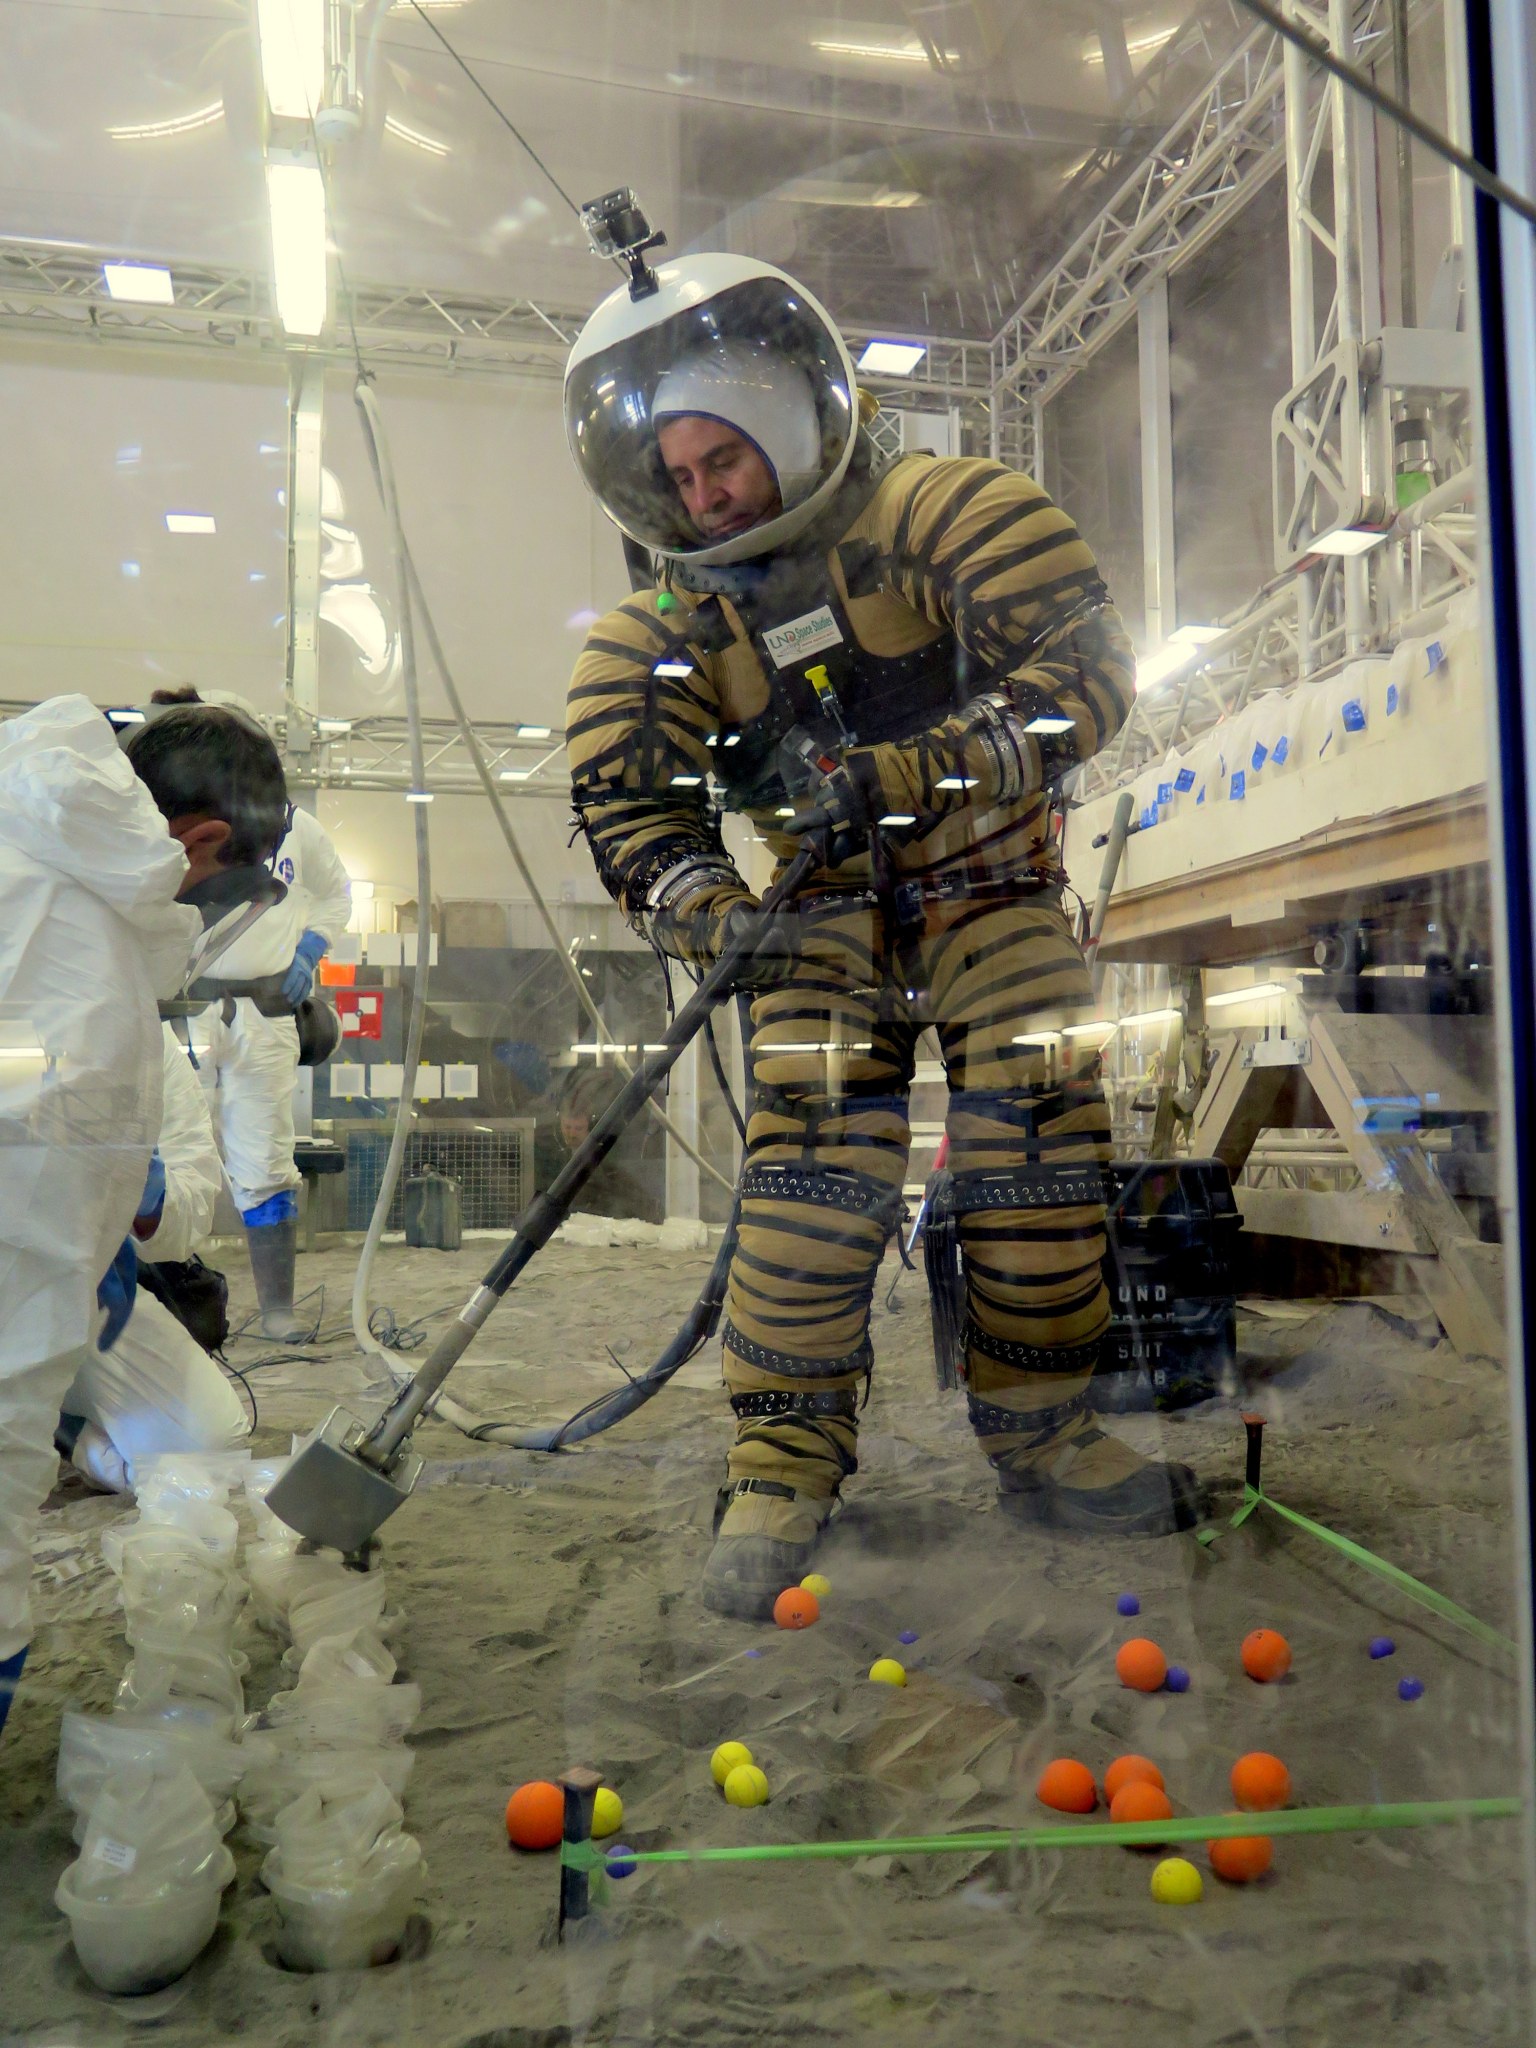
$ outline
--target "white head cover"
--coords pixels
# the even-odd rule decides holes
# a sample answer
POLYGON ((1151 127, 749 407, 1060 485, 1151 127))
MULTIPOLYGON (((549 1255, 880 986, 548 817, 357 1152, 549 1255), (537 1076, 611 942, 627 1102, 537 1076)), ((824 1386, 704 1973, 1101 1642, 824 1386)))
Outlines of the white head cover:
POLYGON ((753 444, 772 470, 785 511, 799 504, 821 481, 821 436, 810 381, 802 370, 776 350, 739 341, 724 341, 712 349, 691 354, 663 376, 652 399, 652 418, 659 432, 670 417, 703 416, 732 427, 753 444))

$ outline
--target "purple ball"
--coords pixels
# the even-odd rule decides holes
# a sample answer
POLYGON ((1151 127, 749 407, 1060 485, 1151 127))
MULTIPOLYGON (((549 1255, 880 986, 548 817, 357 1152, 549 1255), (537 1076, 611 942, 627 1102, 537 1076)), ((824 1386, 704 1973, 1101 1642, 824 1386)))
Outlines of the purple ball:
POLYGON ((746 1657, 751 1658, 759 1658, 764 1654, 762 1648, 750 1648, 745 1653, 746 1657))
POLYGON ((607 1874, 616 1879, 623 1879, 634 1875, 638 1867, 634 1857, 634 1852, 625 1845, 616 1845, 606 1853, 605 1866, 607 1874))
POLYGON ((918 1633, 910 1629, 900 1631, 898 1639, 901 1644, 910 1646, 919 1640, 918 1633))
POLYGON ((1187 1692, 1190 1688, 1191 1682, 1190 1674, 1186 1668, 1176 1665, 1170 1665, 1165 1676, 1165 1686, 1168 1691, 1180 1694, 1187 1692))
POLYGON ((1398 1681, 1398 1696, 1402 1701, 1411 1703, 1421 1698, 1425 1691, 1424 1682, 1417 1678, 1408 1677, 1398 1681))
POLYGON ((1127 1592, 1120 1595, 1117 1600, 1117 1613, 1123 1617, 1133 1617, 1139 1614, 1141 1610, 1141 1603, 1135 1594, 1127 1592))
POLYGON ((1369 1655, 1375 1661, 1395 1655, 1396 1647, 1394 1640, 1388 1637, 1380 1636, 1371 1640, 1369 1647, 1369 1655))

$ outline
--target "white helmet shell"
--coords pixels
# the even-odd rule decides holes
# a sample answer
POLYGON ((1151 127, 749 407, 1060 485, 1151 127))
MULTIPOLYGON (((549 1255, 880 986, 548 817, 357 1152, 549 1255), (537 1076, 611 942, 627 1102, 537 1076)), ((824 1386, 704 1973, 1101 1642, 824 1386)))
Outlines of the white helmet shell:
POLYGON ((843 480, 856 444, 858 409, 853 365, 845 343, 826 310, 789 275, 755 259, 713 253, 659 267, 656 292, 637 301, 621 286, 594 311, 573 348, 566 375, 565 404, 569 445, 586 484, 620 530, 664 559, 711 565, 749 559, 786 545, 809 526, 843 480), (657 423, 684 414, 720 419, 755 444, 777 480, 782 509, 761 524, 712 545, 694 528, 660 457, 657 423))

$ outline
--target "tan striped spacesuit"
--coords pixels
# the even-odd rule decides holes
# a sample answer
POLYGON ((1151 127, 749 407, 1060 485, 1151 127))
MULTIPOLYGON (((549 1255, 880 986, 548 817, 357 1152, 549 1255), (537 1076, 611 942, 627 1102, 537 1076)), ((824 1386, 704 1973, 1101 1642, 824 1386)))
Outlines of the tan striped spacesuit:
MULTIPOLYGON (((1089 976, 1062 909, 1050 793, 1062 774, 1100 749, 1124 721, 1134 688, 1131 650, 1087 545, 1034 481, 991 461, 909 455, 846 486, 802 551, 829 586, 879 691, 882 674, 919 704, 901 735, 851 749, 843 763, 866 798, 879 846, 820 873, 784 924, 790 955, 784 978, 753 1004, 753 1096, 724 1338, 725 1377, 737 1418, 720 1533, 704 1597, 731 1612, 760 1611, 741 1575, 769 1583, 801 1564, 856 1458, 857 1406, 870 1365, 868 1317, 877 1268, 898 1212, 909 1144, 906 1103, 920 1030, 935 1028, 949 1080, 950 1167, 961 1177, 1012 1170, 959 1216, 967 1279, 966 1369, 972 1422, 1007 1491, 1107 1526, 1150 1527, 1141 1460, 1093 1426, 1085 1391, 1109 1310, 1101 1272, 1104 1212, 1093 1168, 1107 1156, 1109 1124, 1092 1057, 1068 1031, 1092 1014, 1089 976), (741 1537, 757 1538, 755 1566, 730 1561, 741 1537)), ((711 776, 782 860, 795 850, 782 821, 795 804, 776 775, 774 689, 743 607, 674 564, 663 589, 634 594, 593 628, 571 684, 567 728, 575 801, 606 886, 637 924, 675 955, 707 963, 731 910, 752 899, 724 853, 703 779, 711 776), (679 872, 690 886, 683 900, 666 893, 679 872)))

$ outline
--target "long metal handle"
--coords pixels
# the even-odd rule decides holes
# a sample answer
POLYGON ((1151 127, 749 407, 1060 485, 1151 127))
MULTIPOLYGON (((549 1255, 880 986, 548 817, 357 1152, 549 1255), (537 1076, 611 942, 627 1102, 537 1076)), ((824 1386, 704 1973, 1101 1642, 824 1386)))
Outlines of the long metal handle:
POLYGON ((577 1196, 641 1106, 673 1066, 714 1009, 724 1000, 781 908, 794 895, 818 861, 814 847, 801 850, 762 899, 758 917, 732 942, 700 983, 663 1038, 662 1049, 639 1066, 549 1188, 532 1202, 519 1220, 514 1234, 472 1297, 417 1372, 358 1447, 358 1455, 384 1469, 500 1299, 565 1218, 577 1196))

